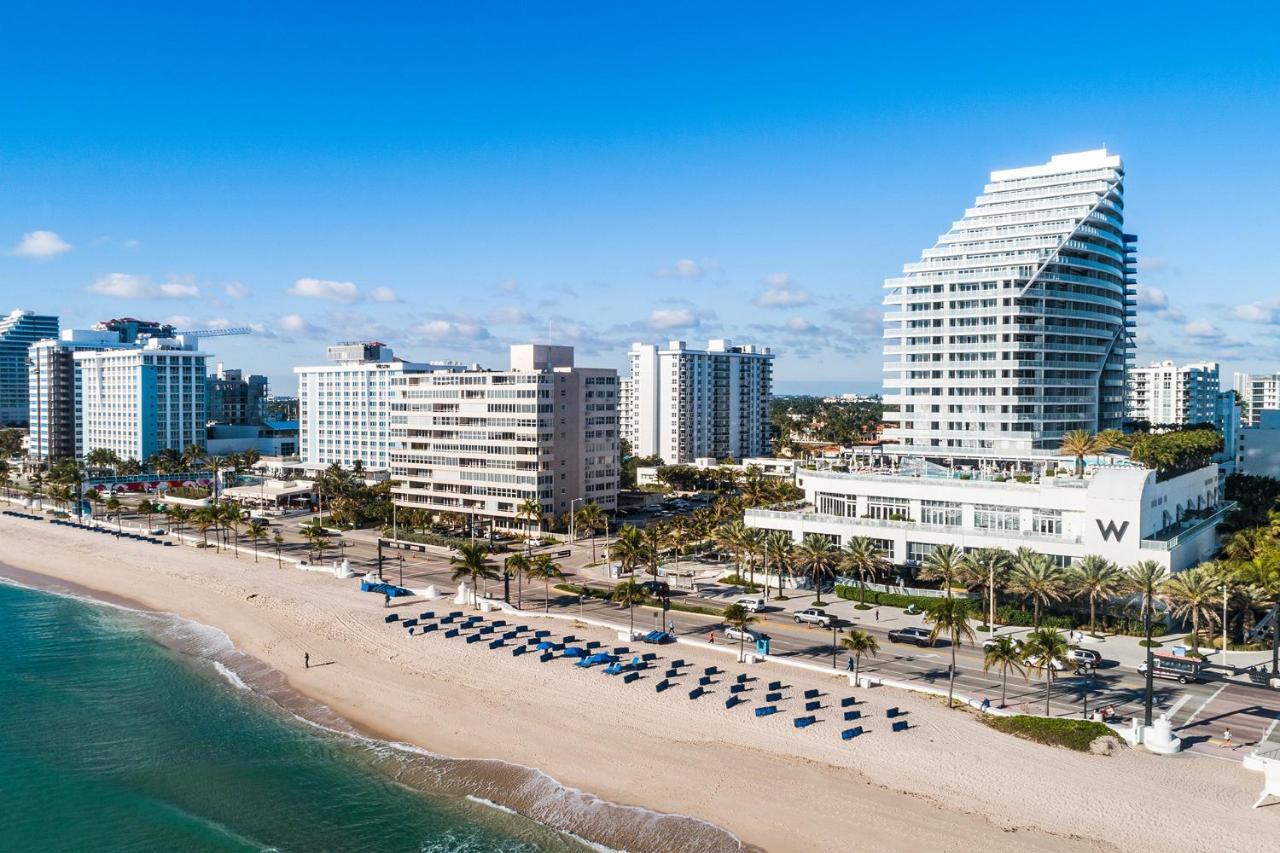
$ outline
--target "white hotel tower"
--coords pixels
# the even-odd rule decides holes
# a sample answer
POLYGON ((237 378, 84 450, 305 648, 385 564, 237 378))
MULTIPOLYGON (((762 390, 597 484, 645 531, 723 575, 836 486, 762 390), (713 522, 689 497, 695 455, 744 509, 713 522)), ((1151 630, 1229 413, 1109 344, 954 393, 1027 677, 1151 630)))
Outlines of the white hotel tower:
POLYGON ((1093 431, 1121 427, 1125 412, 1125 387, 1135 310, 1134 236, 1124 234, 1122 159, 1101 149, 1053 156, 1047 164, 993 172, 981 196, 918 262, 904 264, 903 276, 885 281, 885 417, 891 453, 936 457, 1006 459, 1040 455, 1056 449, 1063 434, 1078 429, 1093 431))

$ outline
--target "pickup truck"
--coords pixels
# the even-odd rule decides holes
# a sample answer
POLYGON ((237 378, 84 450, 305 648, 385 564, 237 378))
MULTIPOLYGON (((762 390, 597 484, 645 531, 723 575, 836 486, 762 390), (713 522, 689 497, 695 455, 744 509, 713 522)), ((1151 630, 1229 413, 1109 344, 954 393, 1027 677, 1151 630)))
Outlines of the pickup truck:
POLYGON ((810 624, 817 625, 823 628, 830 628, 833 623, 833 618, 823 610, 816 608, 810 608, 798 611, 794 615, 794 621, 799 624, 810 624))

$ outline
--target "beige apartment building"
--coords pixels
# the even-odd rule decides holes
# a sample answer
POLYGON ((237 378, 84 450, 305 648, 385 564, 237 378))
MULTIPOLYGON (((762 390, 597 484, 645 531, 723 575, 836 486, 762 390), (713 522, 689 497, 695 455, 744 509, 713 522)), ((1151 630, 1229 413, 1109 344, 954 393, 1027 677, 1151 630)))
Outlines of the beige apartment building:
POLYGON ((535 499, 547 516, 570 512, 592 501, 608 512, 616 508, 618 481, 618 376, 614 369, 575 367, 573 347, 526 344, 511 346, 509 369, 436 370, 393 376, 390 419, 391 471, 396 505, 442 512, 457 512, 493 522, 495 526, 523 528, 525 522, 517 519, 522 502, 535 499))

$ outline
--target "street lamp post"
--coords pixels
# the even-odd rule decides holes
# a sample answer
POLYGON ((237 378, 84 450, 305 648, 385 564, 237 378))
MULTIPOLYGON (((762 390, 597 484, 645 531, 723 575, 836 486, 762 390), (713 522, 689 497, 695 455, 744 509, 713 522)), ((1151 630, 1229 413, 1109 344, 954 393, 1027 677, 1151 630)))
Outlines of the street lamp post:
POLYGON ((1220 588, 1222 594, 1223 602, 1222 635, 1222 663, 1224 668, 1226 667, 1228 646, 1228 600, 1227 587, 1224 583, 1220 588))
POLYGON ((399 586, 403 587, 403 579, 404 563, 404 559, 402 554, 398 554, 399 568, 399 586))
POLYGON ((836 623, 833 619, 832 624, 833 637, 832 652, 832 663, 833 669, 838 669, 837 657, 838 653, 838 640, 837 636, 838 632, 838 628, 836 623))
POLYGON ((1152 618, 1150 597, 1147 596, 1142 618, 1145 638, 1146 660, 1145 685, 1144 720, 1144 726, 1152 726, 1153 704, 1153 689, 1154 665, 1152 647, 1152 618))

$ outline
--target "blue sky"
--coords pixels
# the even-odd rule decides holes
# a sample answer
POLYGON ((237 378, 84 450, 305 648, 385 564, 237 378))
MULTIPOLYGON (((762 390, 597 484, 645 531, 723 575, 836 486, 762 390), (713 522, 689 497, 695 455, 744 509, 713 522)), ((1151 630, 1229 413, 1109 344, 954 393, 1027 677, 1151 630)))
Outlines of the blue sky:
POLYGON ((330 340, 377 337, 407 357, 503 363, 508 342, 534 340, 578 345, 580 363, 624 368, 628 342, 720 337, 775 346, 779 391, 877 389, 881 286, 959 217, 993 169, 1044 162, 1051 154, 1105 145, 1126 158, 1128 227, 1140 235, 1139 358, 1215 359, 1231 370, 1280 371, 1280 286, 1271 254, 1280 228, 1280 51, 1270 5, 1235 5, 1231 15, 1177 2, 1026 10, 1027 4, 899 4, 893 9, 726 4, 461 4, 410 6, 219 4, 198 13, 168 4, 67 4, 7 3, 0 43, 0 303, 59 313, 69 327, 111 316, 173 317, 182 326, 253 325, 254 337, 211 339, 207 349, 229 365, 267 374, 288 394, 291 365, 318 361, 330 340))

